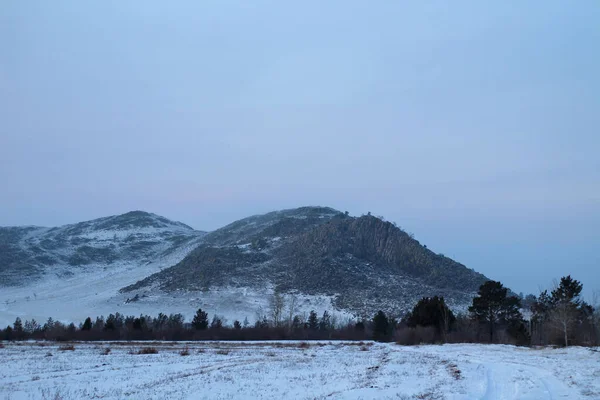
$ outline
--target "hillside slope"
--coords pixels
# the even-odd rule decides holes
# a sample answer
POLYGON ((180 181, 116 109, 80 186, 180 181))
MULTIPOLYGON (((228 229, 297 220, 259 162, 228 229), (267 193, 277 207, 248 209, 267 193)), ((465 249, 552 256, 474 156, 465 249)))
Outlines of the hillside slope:
MULTIPOLYGON (((410 308, 421 296, 444 295, 455 308, 464 308, 485 277, 446 257, 434 253, 391 223, 372 216, 352 217, 330 208, 320 207, 302 207, 243 219, 207 235, 202 243, 179 263, 124 288, 123 292, 150 295, 160 292, 170 293, 197 292, 199 300, 227 289, 239 293, 276 291, 306 296, 323 296, 330 299, 332 308, 354 315, 369 315, 381 308, 397 316, 410 308)), ((236 308, 231 304, 226 308, 236 308)))
POLYGON ((176 252, 181 248, 194 244, 198 244, 205 233, 196 231, 184 224, 172 221, 154 214, 138 211, 134 211, 121 215, 108 217, 55 228, 29 227, 0 227, 0 286, 14 286, 28 284, 49 274, 55 276, 69 276, 78 272, 109 268, 126 263, 141 265, 176 252))
POLYGON ((86 316, 105 315, 120 310, 136 314, 143 311, 155 314, 154 309, 144 309, 126 302, 128 297, 117 292, 120 288, 177 263, 200 243, 206 233, 194 230, 188 226, 150 213, 135 211, 130 213, 54 228, 24 227, 0 228, 0 323, 4 326, 13 322, 17 316, 26 319, 34 318, 38 321, 44 321, 49 317, 65 321, 81 322, 86 316))

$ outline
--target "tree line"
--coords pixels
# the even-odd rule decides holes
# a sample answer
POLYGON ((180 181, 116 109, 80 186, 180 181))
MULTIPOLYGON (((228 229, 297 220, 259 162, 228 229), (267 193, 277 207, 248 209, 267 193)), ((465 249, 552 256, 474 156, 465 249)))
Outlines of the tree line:
POLYGON ((455 315, 447 305, 443 297, 424 297, 407 314, 397 320, 379 311, 370 319, 340 321, 326 310, 320 317, 314 310, 307 315, 296 314, 296 301, 294 296, 287 302, 281 294, 276 293, 270 300, 268 313, 258 315, 253 325, 246 319, 242 322, 235 320, 230 326, 224 317, 214 314, 211 319, 206 311, 199 309, 188 323, 182 314, 126 316, 117 312, 106 317, 88 318, 77 326, 73 323, 65 324, 50 318, 42 325, 32 319, 24 322, 18 317, 13 324, 0 331, 0 340, 22 340, 31 339, 64 341, 75 340, 89 341, 104 340, 364 340, 395 341, 402 344, 437 343, 502 343, 522 345, 578 345, 591 346, 600 344, 600 316, 598 311, 581 299, 583 284, 567 275, 561 279, 550 292, 546 290, 538 296, 521 297, 512 295, 500 282, 488 281, 481 285, 466 314, 455 315))

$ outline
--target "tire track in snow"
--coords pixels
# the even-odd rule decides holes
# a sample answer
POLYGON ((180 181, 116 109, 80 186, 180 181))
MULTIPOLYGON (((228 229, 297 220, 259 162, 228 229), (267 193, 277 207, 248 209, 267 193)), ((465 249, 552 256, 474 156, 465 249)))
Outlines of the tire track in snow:
POLYGON ((561 381, 551 375, 550 372, 543 369, 518 363, 509 363, 503 362, 494 364, 486 363, 479 364, 485 369, 486 383, 486 390, 481 400, 527 399, 538 400, 553 400, 556 398, 572 398, 570 392, 561 381), (547 379, 552 377, 551 382, 547 379), (529 385, 524 384, 528 381, 529 385), (519 373, 524 375, 516 375, 519 373))

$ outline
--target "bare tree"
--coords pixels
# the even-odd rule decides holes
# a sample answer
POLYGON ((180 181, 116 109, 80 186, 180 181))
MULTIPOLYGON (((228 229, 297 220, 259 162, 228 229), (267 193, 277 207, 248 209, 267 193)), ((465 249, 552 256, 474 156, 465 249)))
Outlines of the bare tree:
POLYGON ((583 287, 580 282, 568 276, 561 278, 560 282, 555 280, 553 284, 552 297, 552 307, 549 315, 549 319, 557 328, 561 330, 564 337, 564 344, 568 347, 568 335, 576 321, 582 304, 580 296, 583 287))
POLYGON ((292 326, 293 319, 297 310, 297 306, 298 300, 296 295, 292 294, 288 296, 287 301, 287 320, 288 326, 291 330, 292 326))
POLYGON ((283 296, 278 292, 274 292, 269 301, 269 313, 275 327, 279 327, 282 325, 284 312, 285 308, 285 300, 283 296))
POLYGON ((562 301, 555 304, 549 315, 549 319, 553 325, 560 329, 564 337, 564 342, 565 346, 568 346, 568 336, 572 326, 576 322, 577 310, 571 302, 562 301))

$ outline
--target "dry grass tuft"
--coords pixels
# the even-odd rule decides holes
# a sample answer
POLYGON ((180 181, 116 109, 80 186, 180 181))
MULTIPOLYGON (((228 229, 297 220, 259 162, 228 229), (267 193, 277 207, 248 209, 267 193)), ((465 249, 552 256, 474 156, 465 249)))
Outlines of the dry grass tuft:
POLYGON ((65 344, 67 345, 62 345, 57 349, 60 351, 74 351, 75 349, 74 345, 70 344, 65 344))
POLYGON ((154 354, 158 354, 158 350, 154 347, 144 347, 137 351, 139 352, 135 353, 139 355, 154 354))

